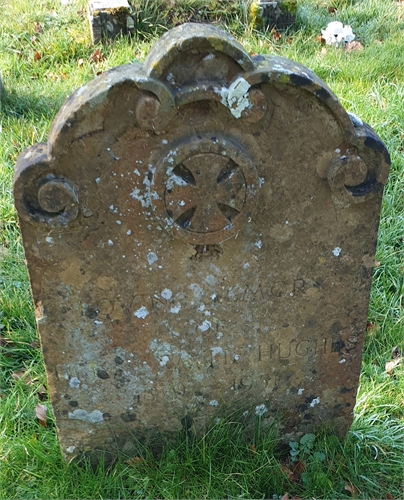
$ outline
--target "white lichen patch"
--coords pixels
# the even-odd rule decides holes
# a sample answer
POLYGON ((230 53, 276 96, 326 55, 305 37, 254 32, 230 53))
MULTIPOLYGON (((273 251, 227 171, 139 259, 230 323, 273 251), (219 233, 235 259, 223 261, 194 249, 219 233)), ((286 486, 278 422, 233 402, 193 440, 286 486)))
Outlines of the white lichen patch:
POLYGON ((262 242, 263 241, 259 240, 258 241, 254 243, 254 246, 259 249, 263 248, 262 247, 262 242))
POLYGON ((181 309, 181 305, 180 304, 176 304, 178 305, 171 307, 170 312, 170 313, 174 314, 178 314, 181 309))
POLYGON ((73 454, 75 450, 76 447, 74 446, 70 446, 66 448, 66 452, 70 454, 73 454))
POLYGON ((76 377, 72 377, 70 380, 69 384, 71 388, 78 388, 80 385, 80 380, 76 377))
POLYGON ((211 400, 209 403, 209 405, 215 407, 219 405, 218 401, 216 400, 211 400))
POLYGON ((151 200, 154 199, 154 200, 159 199, 159 197, 157 193, 153 191, 153 193, 150 189, 150 186, 146 186, 147 191, 145 192, 147 193, 142 194, 139 188, 135 188, 130 194, 130 197, 140 202, 142 206, 142 207, 146 208, 151 206, 151 200))
POLYGON ((203 325, 199 325, 198 328, 200 330, 203 332, 209 330, 209 329, 211 326, 211 322, 207 320, 206 320, 201 324, 203 325))
POLYGON ((196 283, 192 283, 189 287, 192 291, 193 293, 193 297, 195 301, 200 301, 202 298, 204 294, 204 292, 202 288, 197 284, 196 283))
POLYGON ((50 244, 53 244, 54 242, 53 238, 48 236, 48 237, 45 238, 45 241, 50 244))
POLYGON ((335 247, 332 251, 333 255, 336 257, 338 257, 340 254, 342 250, 340 247, 335 247))
POLYGON ((167 300, 170 300, 172 297, 172 291, 169 289, 165 288, 161 293, 161 297, 167 300))
POLYGON ((229 88, 223 87, 220 91, 222 105, 223 104, 228 107, 230 111, 235 118, 240 118, 243 111, 251 106, 251 105, 248 99, 248 92, 250 85, 243 77, 239 77, 231 84, 229 88))
POLYGON ((266 406, 263 404, 256 406, 255 410, 255 414, 260 417, 264 415, 268 410, 266 406))
POLYGON ((312 408, 316 405, 320 403, 320 398, 318 397, 316 398, 315 398, 311 401, 309 406, 312 408))
POLYGON ((150 265, 151 265, 155 262, 158 261, 158 256, 153 252, 149 252, 147 255, 147 260, 149 264, 150 265))
POLYGON ((298 391, 298 395, 302 395, 304 390, 304 388, 300 388, 298 391))
POLYGON ((342 364, 346 362, 346 360, 347 359, 343 358, 339 361, 339 364, 342 364))
POLYGON ((167 355, 163 355, 159 363, 161 367, 166 366, 166 365, 169 361, 169 357, 167 355))
POLYGON ((213 347, 210 349, 213 357, 217 355, 218 354, 223 354, 223 349, 220 347, 213 347))
POLYGON ((175 174, 171 174, 169 178, 167 180, 166 186, 167 190, 172 190, 175 185, 178 186, 182 186, 182 187, 187 185, 187 182, 181 177, 175 174))
POLYGON ((149 314, 149 313, 146 307, 144 306, 143 306, 138 309, 138 310, 133 313, 135 317, 142 319, 146 318, 149 314))
POLYGON ((109 239, 107 243, 108 243, 108 246, 113 246, 114 244, 114 242, 113 241, 109 239))
POLYGON ((175 85, 175 81, 174 76, 172 73, 170 73, 166 76, 166 80, 173 85, 175 85))
POLYGON ((77 409, 72 412, 68 412, 68 418, 70 419, 79 420, 90 423, 95 423, 103 421, 103 415, 101 411, 97 410, 93 410, 93 411, 89 413, 86 411, 82 409, 77 409))

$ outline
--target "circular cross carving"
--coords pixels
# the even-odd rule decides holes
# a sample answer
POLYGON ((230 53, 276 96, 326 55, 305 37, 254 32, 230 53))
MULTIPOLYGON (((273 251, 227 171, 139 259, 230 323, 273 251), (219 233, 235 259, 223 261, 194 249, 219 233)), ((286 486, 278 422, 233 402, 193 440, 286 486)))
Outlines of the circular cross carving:
POLYGON ((165 203, 167 212, 174 220, 177 225, 185 229, 202 234, 223 230, 241 213, 246 197, 246 185, 244 176, 240 168, 229 158, 214 153, 204 153, 192 156, 175 167, 166 184, 165 203))
POLYGON ((219 141, 214 137, 214 142, 204 139, 197 145, 188 143, 179 149, 173 166, 169 166, 169 160, 163 161, 156 174, 160 188, 161 198, 165 217, 173 228, 176 235, 190 243, 198 245, 204 245, 217 243, 237 234, 243 224, 249 221, 253 212, 258 185, 255 167, 248 156, 228 140, 219 141), (218 143, 225 144, 225 149, 218 147, 218 143))

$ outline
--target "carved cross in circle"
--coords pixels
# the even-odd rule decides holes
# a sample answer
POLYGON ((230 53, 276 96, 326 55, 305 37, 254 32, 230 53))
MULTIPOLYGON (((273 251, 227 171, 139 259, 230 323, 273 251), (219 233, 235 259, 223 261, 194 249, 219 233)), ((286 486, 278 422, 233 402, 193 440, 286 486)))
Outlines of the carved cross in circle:
POLYGON ((190 157, 175 167, 167 181, 165 195, 165 203, 167 212, 174 220, 178 226, 189 231, 199 233, 208 233, 232 228, 232 222, 241 212, 246 200, 246 180, 240 167, 230 159, 220 154, 212 153, 201 153, 190 157))

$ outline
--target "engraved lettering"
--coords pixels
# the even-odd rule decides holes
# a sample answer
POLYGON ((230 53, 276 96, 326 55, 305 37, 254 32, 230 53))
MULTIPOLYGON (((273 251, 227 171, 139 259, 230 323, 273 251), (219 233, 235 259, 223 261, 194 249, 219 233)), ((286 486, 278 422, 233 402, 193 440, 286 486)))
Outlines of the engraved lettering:
POLYGON ((244 296, 243 299, 244 301, 249 302, 261 299, 263 298, 263 293, 261 287, 259 286, 255 289, 250 288, 252 287, 247 286, 245 290, 244 296))
POLYGON ((100 315, 106 315, 111 314, 114 308, 114 302, 111 301, 107 299, 103 299, 99 301, 97 308, 100 315))
POLYGON ((286 283, 282 281, 278 281, 273 284, 271 288, 271 294, 276 297, 282 297, 286 295, 287 293, 287 287, 286 283))
POLYGON ((258 345, 258 351, 255 359, 259 362, 267 362, 274 359, 286 359, 292 356, 306 357, 309 358, 315 355, 322 355, 327 354, 328 350, 329 339, 323 338, 321 341, 316 339, 309 339, 305 338, 300 340, 296 339, 292 339, 289 343, 284 343, 280 342, 276 343, 258 345))
POLYGON ((297 343, 295 347, 295 351, 298 356, 305 356, 309 354, 310 344, 310 340, 309 342, 308 338, 297 343))
POLYGON ((293 290, 294 296, 298 295, 299 294, 305 294, 305 281, 302 279, 295 279, 294 282, 293 290))
POLYGON ((153 309, 153 304, 152 299, 153 298, 148 295, 136 295, 133 299, 130 306, 131 312, 133 312, 138 309, 142 307, 145 307, 148 311, 152 311, 153 309))
POLYGON ((159 295, 155 295, 150 297, 149 298, 152 305, 152 310, 154 311, 158 311, 158 310, 162 311, 166 311, 167 309, 167 300, 164 300, 159 297, 157 296, 159 295))

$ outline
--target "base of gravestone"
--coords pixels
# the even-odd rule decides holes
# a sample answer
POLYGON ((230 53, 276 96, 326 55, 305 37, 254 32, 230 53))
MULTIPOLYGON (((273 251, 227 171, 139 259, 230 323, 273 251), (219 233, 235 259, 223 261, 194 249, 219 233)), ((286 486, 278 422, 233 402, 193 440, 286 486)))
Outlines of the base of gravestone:
POLYGON ((131 9, 127 0, 91 0, 88 5, 88 15, 93 43, 97 44, 105 39, 113 39, 119 35, 128 35, 134 30, 134 22, 131 16, 131 9))
POLYGON ((171 449, 200 443, 213 433, 219 439, 224 435, 231 439, 232 434, 240 436, 248 449, 258 436, 262 439, 272 438, 280 449, 288 449, 289 440, 299 440, 304 433, 283 433, 282 415, 275 410, 271 411, 263 405, 245 407, 229 405, 229 407, 221 408, 208 420, 200 417, 193 418, 187 416, 181 420, 182 428, 171 432, 160 432, 153 428, 140 432, 131 432, 126 429, 122 433, 110 431, 109 436, 102 447, 85 447, 78 455, 72 446, 66 449, 62 446, 63 455, 67 461, 73 460, 77 463, 89 463, 95 471, 101 463, 109 467, 119 460, 134 461, 143 460, 150 456, 158 459, 171 449))
POLYGON ((297 4, 296 0, 265 1, 259 0, 251 5, 251 21, 254 28, 259 28, 270 29, 275 28, 280 29, 284 29, 290 26, 294 23, 296 18, 297 4))

